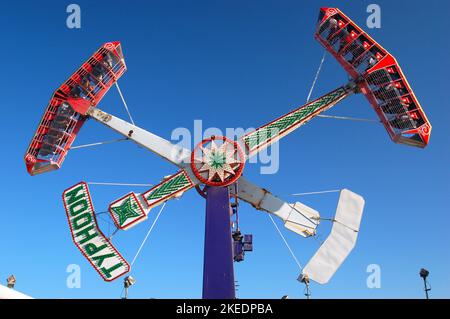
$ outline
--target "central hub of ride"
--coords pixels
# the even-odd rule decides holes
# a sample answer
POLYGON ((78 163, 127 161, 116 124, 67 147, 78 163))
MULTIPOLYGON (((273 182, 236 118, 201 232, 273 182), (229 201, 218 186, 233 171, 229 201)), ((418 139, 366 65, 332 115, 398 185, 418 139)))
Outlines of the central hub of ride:
POLYGON ((245 163, 245 158, 244 153, 238 143, 223 136, 211 136, 211 137, 203 140, 195 147, 191 155, 191 167, 194 174, 203 184, 210 186, 226 186, 235 182, 242 174, 245 163))

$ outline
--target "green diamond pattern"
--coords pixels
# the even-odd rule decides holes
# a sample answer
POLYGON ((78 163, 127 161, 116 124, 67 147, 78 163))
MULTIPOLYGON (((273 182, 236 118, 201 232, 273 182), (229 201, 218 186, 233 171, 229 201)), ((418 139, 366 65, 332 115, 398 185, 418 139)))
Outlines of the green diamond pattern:
POLYGON ((319 109, 329 105, 339 100, 342 96, 346 94, 346 90, 344 88, 340 88, 322 97, 317 100, 303 106, 291 113, 263 127, 244 137, 244 141, 251 150, 277 135, 282 133, 303 120, 319 109))
POLYGON ((140 209, 133 196, 133 195, 130 194, 122 203, 120 206, 112 207, 111 208, 115 215, 118 217, 119 221, 118 221, 121 226, 130 218, 138 217, 142 215, 140 213, 139 215, 140 209))
POLYGON ((168 180, 155 188, 150 190, 146 193, 144 195, 147 201, 155 201, 175 193, 180 190, 186 187, 191 185, 191 182, 187 176, 184 171, 177 175, 173 178, 168 180))

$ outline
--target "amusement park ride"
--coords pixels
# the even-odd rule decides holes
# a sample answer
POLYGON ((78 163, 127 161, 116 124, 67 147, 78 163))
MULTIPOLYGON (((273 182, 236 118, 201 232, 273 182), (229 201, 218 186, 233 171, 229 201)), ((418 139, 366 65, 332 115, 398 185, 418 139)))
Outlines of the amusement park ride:
MULTIPOLYGON (((315 37, 343 67, 352 78, 348 83, 266 124, 237 140, 231 140, 222 136, 212 136, 203 140, 191 151, 103 111, 96 107, 102 98, 124 73, 126 69, 122 48, 119 42, 106 43, 89 58, 70 78, 55 91, 25 155, 26 166, 29 173, 35 175, 60 168, 80 129, 88 118, 92 118, 177 166, 179 172, 164 178, 161 183, 140 194, 132 192, 110 203, 109 212, 118 229, 127 230, 144 221, 153 208, 194 188, 206 199, 206 219, 204 257, 203 298, 235 298, 233 261, 242 261, 245 251, 252 251, 252 235, 243 235, 230 219, 237 218, 238 199, 246 202, 257 209, 274 215, 282 219, 286 228, 304 237, 314 236, 321 219, 317 211, 301 203, 289 204, 241 176, 247 160, 354 93, 364 94, 394 142, 423 148, 428 144, 431 126, 395 58, 337 8, 321 8, 315 37)), ((63 199, 73 239, 76 245, 104 280, 111 281, 130 271, 130 265, 115 248, 111 241, 99 230, 87 183, 81 182, 64 191, 63 199)), ((354 247, 359 229, 364 203, 362 197, 348 190, 342 189, 331 233, 302 271, 298 279, 308 285, 310 279, 322 284, 327 283, 354 247)))

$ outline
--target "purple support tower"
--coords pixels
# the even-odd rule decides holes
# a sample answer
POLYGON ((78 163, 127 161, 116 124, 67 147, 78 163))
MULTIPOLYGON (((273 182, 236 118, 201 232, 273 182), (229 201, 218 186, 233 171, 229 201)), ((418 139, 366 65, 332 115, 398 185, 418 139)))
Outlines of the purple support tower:
POLYGON ((235 291, 233 259, 230 211, 230 200, 228 187, 216 187, 208 186, 206 191, 207 195, 206 200, 206 212, 205 233, 204 256, 203 285, 203 299, 235 299, 235 291))

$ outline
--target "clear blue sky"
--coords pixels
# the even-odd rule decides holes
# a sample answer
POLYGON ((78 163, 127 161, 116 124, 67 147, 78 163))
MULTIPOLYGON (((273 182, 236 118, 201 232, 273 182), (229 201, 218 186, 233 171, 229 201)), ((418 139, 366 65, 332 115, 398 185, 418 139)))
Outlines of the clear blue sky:
MULTIPOLYGON (((2 124, 3 148, 1 162, 3 179, 0 240, 0 279, 3 284, 7 275, 14 273, 18 280, 17 289, 36 297, 74 298, 85 297, 120 297, 122 282, 104 283, 72 243, 61 199, 61 191, 81 180, 156 183, 164 176, 175 172, 176 168, 131 143, 109 145, 94 149, 71 151, 61 170, 32 178, 26 173, 23 155, 52 92, 91 54, 104 42, 118 40, 122 42, 128 68, 120 83, 137 124, 167 138, 176 127, 193 128, 193 119, 202 119, 204 127, 256 127, 304 103, 323 50, 312 37, 320 6, 337 6, 365 28, 366 8, 372 1, 345 2, 337 1, 230 1, 77 1, 82 11, 82 29, 73 31, 65 27, 67 1, 14 1, 0 10, 0 25, 2 32, 2 124), (66 289, 67 264, 80 264, 82 271, 82 289, 66 289)), ((345 187, 362 194, 367 200, 357 247, 327 286, 312 284, 314 298, 423 298, 423 291, 418 272, 421 267, 430 269, 431 297, 450 297, 449 214, 450 169, 448 88, 449 82, 448 1, 425 1, 376 1, 382 9, 382 28, 367 31, 398 59, 433 126, 430 145, 424 150, 393 144, 381 125, 317 118, 280 142, 280 171, 275 175, 259 175, 259 165, 248 165, 245 173, 248 178, 292 202, 299 199, 288 195, 292 193, 345 187), (377 263, 381 268, 381 289, 367 289, 366 266, 377 263)), ((204 218, 204 200, 191 190, 178 201, 170 201, 132 271, 138 282, 132 289, 130 296, 144 298, 201 297, 204 218)), ((246 261, 235 265, 240 297, 278 298, 285 294, 301 299, 304 287, 296 281, 298 270, 267 216, 243 203, 240 210, 242 231, 254 234, 254 251, 246 256, 246 261)), ((125 257, 131 261, 156 213, 152 211, 149 221, 116 236, 116 245, 125 257)), ((318 96, 346 82, 346 73, 328 55, 313 96, 318 96)), ((377 118, 363 96, 353 96, 331 110, 329 114, 377 118)), ((91 191, 97 211, 105 210, 109 202, 134 189, 92 186, 91 191)), ((77 144, 116 138, 116 134, 90 120, 78 135, 77 144)), ((314 239, 306 240, 282 229, 303 265, 319 246, 314 239)), ((299 198, 326 216, 334 214, 338 196, 333 194, 299 198)), ((99 107, 121 117, 126 117, 117 92, 110 91, 99 107)))

